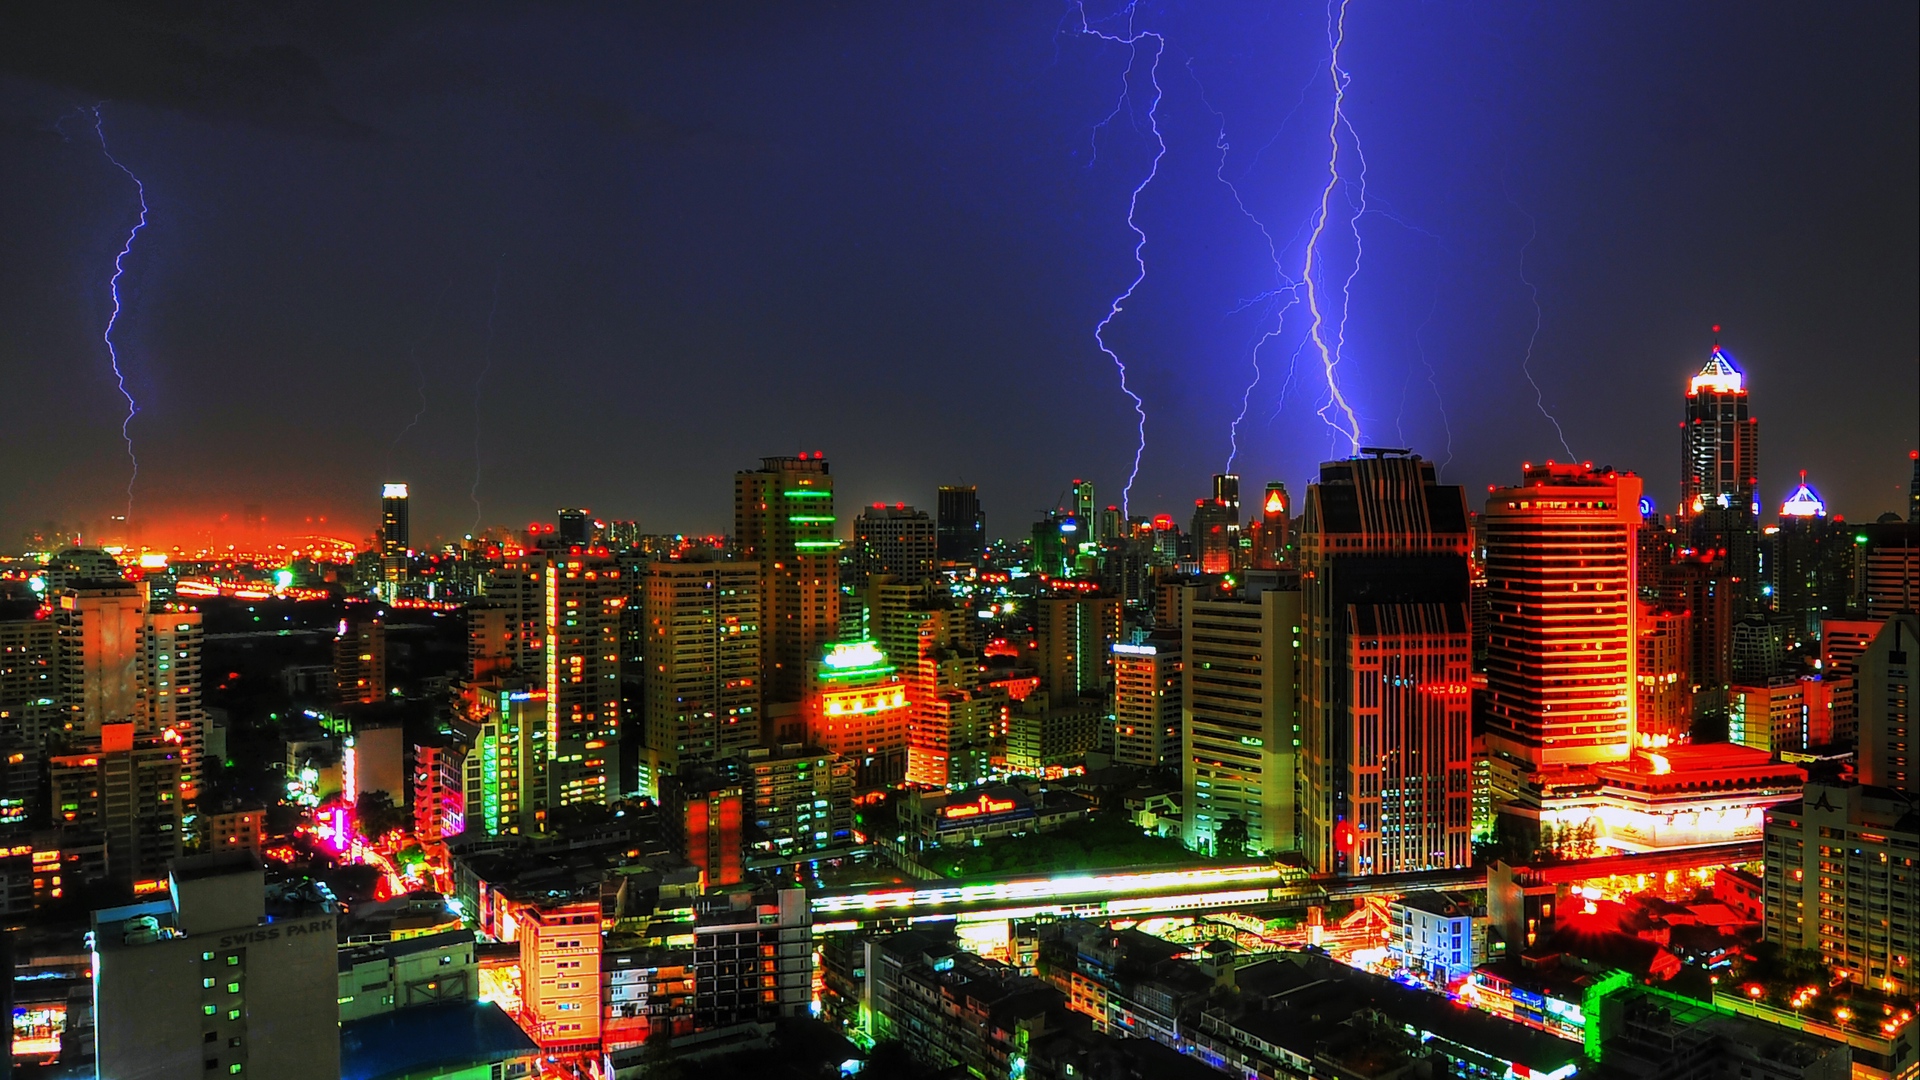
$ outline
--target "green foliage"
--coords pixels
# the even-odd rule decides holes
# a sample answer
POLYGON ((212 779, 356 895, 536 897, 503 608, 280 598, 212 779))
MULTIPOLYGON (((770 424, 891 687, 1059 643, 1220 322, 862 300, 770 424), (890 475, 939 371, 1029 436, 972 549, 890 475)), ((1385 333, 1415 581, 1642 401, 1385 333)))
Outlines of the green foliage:
POLYGON ((959 878, 1011 873, 1036 873, 1141 866, 1187 865, 1213 861, 1189 851, 1175 839, 1144 835, 1140 829, 1120 815, 1099 815, 1052 832, 991 840, 976 848, 943 849, 925 854, 924 863, 950 877, 959 878))

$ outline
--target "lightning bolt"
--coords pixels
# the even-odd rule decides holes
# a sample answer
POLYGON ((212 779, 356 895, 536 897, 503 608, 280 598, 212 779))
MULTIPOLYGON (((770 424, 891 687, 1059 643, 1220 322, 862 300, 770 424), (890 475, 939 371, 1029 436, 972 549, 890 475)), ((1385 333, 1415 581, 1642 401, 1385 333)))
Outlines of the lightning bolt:
POLYGON ((1236 313, 1258 303, 1271 302, 1284 293, 1287 301, 1271 314, 1275 324, 1254 342, 1250 351, 1251 378, 1244 388, 1239 410, 1229 427, 1230 452, 1223 471, 1231 473, 1239 452, 1238 431, 1250 408, 1251 395, 1264 377, 1259 358, 1261 349, 1284 332, 1286 313, 1299 302, 1300 281, 1290 278, 1284 270, 1279 246, 1265 222, 1249 209, 1236 183, 1225 176, 1230 148, 1224 113, 1211 104, 1190 59, 1186 65, 1189 77, 1193 79, 1203 105, 1215 116, 1217 124, 1216 147, 1219 151, 1215 177, 1231 194, 1239 211, 1252 223, 1262 236, 1274 271, 1276 286, 1234 309, 1236 313))
POLYGON ((139 464, 130 431, 130 423, 140 410, 127 385, 125 374, 119 363, 113 332, 123 309, 118 287, 125 271, 124 262, 132 250, 137 236, 148 223, 148 209, 142 181, 110 151, 105 134, 101 105, 91 108, 96 134, 104 157, 130 179, 135 186, 140 205, 139 219, 131 229, 121 250, 114 262, 114 272, 109 281, 112 310, 102 335, 119 390, 126 402, 127 409, 122 425, 123 440, 132 469, 126 489, 127 496, 125 521, 130 530, 135 486, 139 472, 139 464))
POLYGON ((1453 455, 1453 434, 1439 383, 1436 370, 1426 354, 1423 337, 1424 333, 1436 314, 1442 286, 1436 281, 1434 296, 1427 316, 1416 330, 1415 339, 1420 362, 1425 367, 1437 408, 1441 416, 1447 440, 1447 456, 1439 468, 1443 471, 1451 462, 1453 455))
POLYGON ((1519 258, 1519 278, 1528 289, 1535 316, 1532 331, 1523 357, 1522 370, 1529 383, 1535 391, 1537 408, 1551 423, 1570 460, 1576 457, 1566 438, 1561 424, 1544 403, 1543 390, 1529 367, 1543 319, 1538 288, 1526 275, 1526 254, 1537 237, 1537 220, 1516 202, 1509 193, 1507 197, 1510 204, 1528 220, 1530 235, 1521 248, 1519 258))
POLYGON ((436 297, 430 312, 427 324, 410 348, 409 357, 416 374, 416 386, 418 405, 416 412, 392 442, 392 447, 397 448, 407 435, 418 425, 428 408, 426 372, 418 357, 419 349, 432 334, 442 302, 453 281, 451 276, 436 297))
POLYGON ((1074 4, 1080 20, 1077 33, 1129 47, 1129 63, 1122 77, 1122 94, 1113 112, 1095 127, 1094 140, 1097 158, 1098 135, 1123 109, 1132 114, 1131 79, 1139 58, 1140 42, 1150 39, 1153 44, 1148 76, 1154 92, 1145 114, 1157 148, 1147 174, 1131 193, 1126 221, 1136 238, 1132 252, 1138 272, 1126 288, 1111 301, 1108 311, 1093 331, 1097 346, 1113 362, 1119 373, 1121 391, 1130 399, 1137 418, 1137 439, 1130 474, 1123 489, 1121 505, 1123 516, 1129 512, 1130 492, 1137 478, 1145 450, 1147 417, 1143 399, 1129 386, 1127 365, 1106 340, 1106 332, 1148 276, 1143 254, 1148 236, 1136 221, 1140 196, 1155 178, 1167 148, 1156 114, 1164 92, 1158 80, 1159 64, 1167 46, 1164 36, 1150 31, 1135 32, 1133 26, 1134 4, 1126 7, 1127 29, 1125 35, 1110 34, 1093 28, 1087 17, 1083 3, 1074 4))
MULTIPOLYGON (((1339 0, 1328 8, 1329 63, 1328 73, 1333 89, 1332 116, 1328 131, 1329 149, 1328 178, 1312 223, 1301 274, 1311 319, 1308 335, 1321 360, 1329 396, 1318 412, 1324 422, 1350 444, 1351 452, 1358 453, 1362 440, 1359 421, 1339 386, 1337 372, 1344 348, 1347 311, 1350 302, 1352 282, 1359 272, 1360 262, 1358 219, 1365 212, 1364 159, 1361 155, 1360 200, 1356 207, 1349 196, 1349 208, 1354 211, 1348 223, 1357 244, 1354 264, 1343 284, 1339 326, 1330 344, 1328 338, 1320 288, 1316 274, 1321 258, 1318 248, 1331 212, 1332 193, 1345 185, 1340 169, 1343 128, 1352 137, 1354 133, 1344 114, 1344 98, 1350 78, 1340 66, 1339 55, 1346 36, 1344 21, 1349 0, 1339 0), (1328 414, 1336 412, 1344 424, 1328 414)), ((1358 139, 1353 137, 1355 154, 1359 155, 1358 139)))
POLYGON ((491 367, 491 353, 505 253, 503 252, 497 261, 483 347, 483 365, 475 381, 473 409, 474 425, 473 447, 474 457, 474 474, 469 496, 476 510, 470 535, 479 536, 482 508, 479 492, 482 478, 482 400, 484 384, 491 367))

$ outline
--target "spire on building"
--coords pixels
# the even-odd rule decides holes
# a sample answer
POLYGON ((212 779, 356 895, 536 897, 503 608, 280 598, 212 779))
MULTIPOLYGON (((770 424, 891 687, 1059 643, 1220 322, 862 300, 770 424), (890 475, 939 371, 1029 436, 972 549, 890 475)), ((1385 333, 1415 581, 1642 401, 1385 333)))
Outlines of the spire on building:
POLYGON ((1800 473, 1800 483, 1781 506, 1780 515, 1783 518, 1793 517, 1797 518, 1826 517, 1826 505, 1815 490, 1806 482, 1806 473, 1803 469, 1800 473))

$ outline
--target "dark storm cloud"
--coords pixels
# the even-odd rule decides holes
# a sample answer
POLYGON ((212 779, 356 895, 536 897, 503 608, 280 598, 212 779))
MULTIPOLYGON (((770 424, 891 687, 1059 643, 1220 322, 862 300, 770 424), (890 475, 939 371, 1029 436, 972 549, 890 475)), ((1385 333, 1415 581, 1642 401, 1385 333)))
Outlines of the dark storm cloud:
POLYGON ((160 4, 106 0, 11 4, 0 37, 0 71, 38 80, 86 97, 166 107, 210 119, 232 119, 322 135, 361 136, 369 129, 341 113, 320 59, 293 36, 302 32, 333 48, 364 48, 381 22, 369 9, 337 8, 335 18, 315 28, 289 17, 292 9, 214 2, 160 4))

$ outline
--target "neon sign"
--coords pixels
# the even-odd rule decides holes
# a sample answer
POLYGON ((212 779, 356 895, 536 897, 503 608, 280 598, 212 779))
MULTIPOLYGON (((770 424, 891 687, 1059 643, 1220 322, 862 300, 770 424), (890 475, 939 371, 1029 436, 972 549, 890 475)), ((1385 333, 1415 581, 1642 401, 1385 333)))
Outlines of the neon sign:
POLYGON ((977 801, 949 806, 943 809, 942 814, 947 820, 1010 812, 1016 809, 1016 802, 1011 799, 995 799, 983 794, 977 801))

